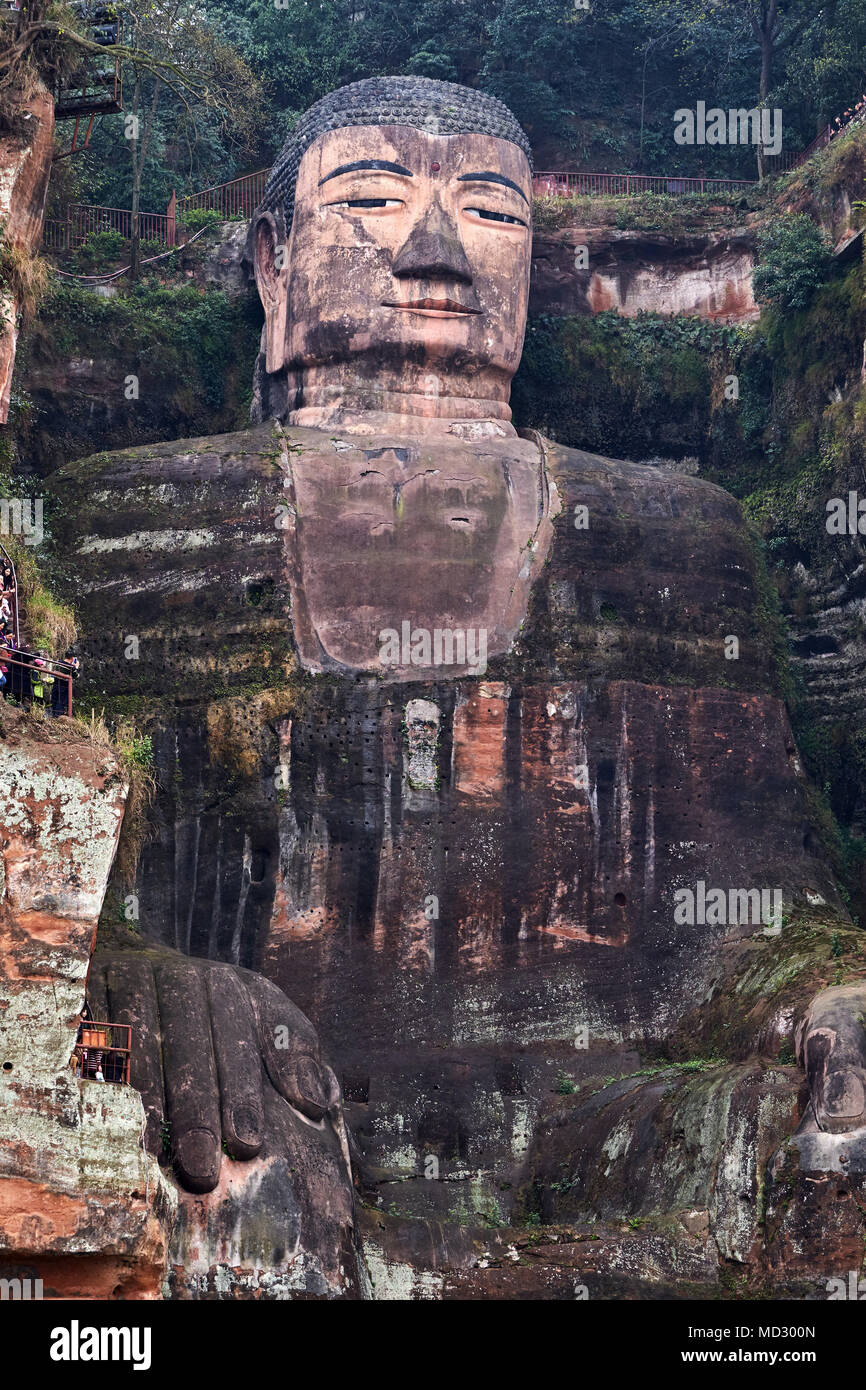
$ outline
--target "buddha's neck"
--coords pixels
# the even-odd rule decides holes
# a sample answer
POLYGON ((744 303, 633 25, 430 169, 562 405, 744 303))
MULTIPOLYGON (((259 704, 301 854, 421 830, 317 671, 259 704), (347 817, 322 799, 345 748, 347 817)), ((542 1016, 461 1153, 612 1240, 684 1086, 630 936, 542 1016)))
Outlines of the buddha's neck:
POLYGON ((289 392, 290 408, 286 421, 291 425, 315 428, 336 428, 349 433, 386 432, 408 435, 448 435, 473 439, 494 436, 515 436, 508 399, 510 378, 481 372, 464 381, 448 376, 449 394, 442 394, 437 386, 441 379, 433 374, 411 373, 412 381, 400 376, 392 379, 386 370, 374 380, 352 378, 344 368, 318 367, 305 369, 303 374, 289 379, 295 388, 289 392), (451 394, 462 385, 473 394, 451 394))

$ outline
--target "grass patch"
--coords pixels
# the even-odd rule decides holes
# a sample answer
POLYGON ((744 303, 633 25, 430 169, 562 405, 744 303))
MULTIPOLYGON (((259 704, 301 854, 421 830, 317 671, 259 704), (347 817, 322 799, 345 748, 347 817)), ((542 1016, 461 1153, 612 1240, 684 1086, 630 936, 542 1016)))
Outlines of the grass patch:
POLYGON ((744 188, 741 192, 674 195, 651 191, 618 195, 537 196, 533 200, 533 225, 536 230, 554 230, 569 227, 610 227, 669 233, 706 231, 727 226, 747 213, 765 207, 768 201, 767 190, 756 188, 744 188))
POLYGON ((106 722, 103 711, 90 710, 89 714, 73 715, 74 723, 93 746, 109 749, 117 758, 129 787, 115 863, 115 870, 123 886, 131 887, 134 883, 140 853, 148 834, 148 812, 156 793, 156 783, 153 773, 153 748, 150 736, 141 732, 130 719, 120 719, 112 730, 106 722))
POLYGON ((7 238, 4 224, 0 224, 0 296, 11 296, 15 301, 20 323, 25 324, 32 320, 47 293, 50 280, 50 272, 47 262, 39 255, 12 244, 7 238))

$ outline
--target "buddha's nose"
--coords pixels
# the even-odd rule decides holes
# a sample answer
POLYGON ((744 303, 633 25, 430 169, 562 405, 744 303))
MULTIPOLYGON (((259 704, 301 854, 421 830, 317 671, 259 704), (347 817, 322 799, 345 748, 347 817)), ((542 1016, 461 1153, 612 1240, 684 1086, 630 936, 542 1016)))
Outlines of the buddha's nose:
POLYGON ((470 286, 473 281, 471 270, 456 226, 439 205, 434 205, 416 225, 395 257, 392 273, 399 278, 451 280, 470 286))

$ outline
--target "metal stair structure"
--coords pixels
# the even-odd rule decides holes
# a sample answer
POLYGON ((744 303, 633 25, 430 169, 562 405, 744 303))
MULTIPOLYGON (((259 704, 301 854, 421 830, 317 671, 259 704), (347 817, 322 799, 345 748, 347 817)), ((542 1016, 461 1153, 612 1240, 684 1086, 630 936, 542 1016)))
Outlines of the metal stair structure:
MULTIPOLYGON (((108 51, 104 53, 83 54, 79 64, 64 80, 55 93, 55 119, 60 120, 90 116, 91 120, 97 115, 115 113, 122 111, 122 77, 120 60, 108 51)), ((78 16, 85 21, 91 38, 107 51, 123 41, 123 19, 120 10, 111 4, 96 3, 92 0, 74 0, 72 7, 78 16)))

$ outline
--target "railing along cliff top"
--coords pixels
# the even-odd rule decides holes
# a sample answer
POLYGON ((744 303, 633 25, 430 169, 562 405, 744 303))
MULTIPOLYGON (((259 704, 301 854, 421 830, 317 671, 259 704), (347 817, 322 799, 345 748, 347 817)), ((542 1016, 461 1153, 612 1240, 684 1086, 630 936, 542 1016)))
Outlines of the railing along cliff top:
MULTIPOLYGON (((532 183, 535 196, 627 196, 645 191, 678 196, 739 192, 755 185, 753 180, 693 176, 573 171, 536 171, 532 183)), ((271 169, 266 168, 179 198, 174 193, 165 213, 140 212, 139 236, 172 248, 176 243, 178 224, 183 225, 185 212, 201 209, 219 211, 226 217, 251 217, 261 200, 271 169)), ((128 240, 132 232, 131 210, 87 205, 70 205, 64 219, 46 219, 42 238, 47 249, 72 251, 85 242, 92 233, 103 230, 116 230, 128 240)), ((851 127, 866 119, 866 96, 825 128, 803 150, 767 158, 771 173, 782 173, 796 167, 851 127)))
POLYGON ((26 653, 6 648, 0 642, 0 663, 7 668, 7 682, 2 698, 11 698, 15 703, 34 702, 57 713, 72 717, 72 675, 58 671, 54 662, 45 658, 40 666, 36 666, 26 653), (59 701, 55 705, 54 694, 55 687, 62 695, 62 709, 59 701))
POLYGON ((754 186, 754 181, 733 179, 715 179, 677 175, 654 175, 583 172, 539 171, 533 174, 532 188, 535 196, 628 196, 643 192, 663 193, 676 196, 709 193, 736 192, 754 186))
MULTIPOLYGON (((684 195, 692 193, 734 191, 751 186, 750 181, 730 179, 707 179, 679 176, 553 171, 545 171, 534 174, 532 187, 536 196, 554 195, 563 196, 620 196, 647 191, 684 195)), ((139 234, 142 240, 170 247, 177 244, 179 227, 183 227, 185 213, 202 209, 220 212, 227 219, 237 217, 251 218, 261 200, 270 170, 263 169, 221 185, 217 185, 178 199, 173 196, 166 213, 140 212, 139 217, 139 234)), ((65 219, 46 219, 43 228, 43 245, 50 250, 72 251, 84 244, 91 235, 104 231, 116 231, 128 241, 132 234, 132 213, 129 209, 73 204, 67 210, 65 219)))

